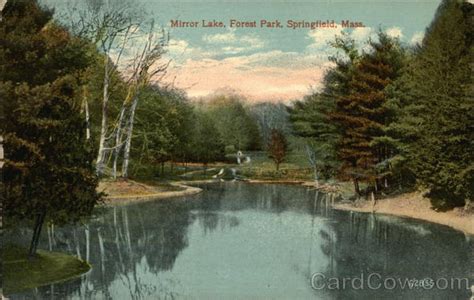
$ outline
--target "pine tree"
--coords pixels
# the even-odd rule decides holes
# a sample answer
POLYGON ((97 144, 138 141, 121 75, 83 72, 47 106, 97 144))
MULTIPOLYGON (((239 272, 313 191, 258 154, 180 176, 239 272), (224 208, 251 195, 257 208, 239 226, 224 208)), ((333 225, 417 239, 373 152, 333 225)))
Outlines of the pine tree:
POLYGON ((304 99, 300 102, 296 102, 293 107, 288 110, 291 112, 290 118, 296 135, 304 138, 307 145, 307 152, 309 160, 315 171, 315 180, 317 181, 320 173, 323 177, 329 178, 334 176, 339 166, 339 162, 337 156, 337 144, 341 137, 340 131, 343 129, 331 118, 336 108, 336 100, 349 93, 349 83, 353 74, 353 66, 359 55, 354 41, 347 34, 337 38, 331 45, 336 49, 340 50, 338 54, 329 58, 335 65, 335 67, 327 71, 324 77, 323 84, 324 88, 321 92, 312 94, 304 99), (339 55, 342 51, 342 57, 339 55))
POLYGON ((339 137, 336 127, 328 116, 334 111, 334 100, 326 95, 321 93, 316 93, 306 97, 301 101, 297 102, 289 109, 290 115, 290 119, 294 133, 305 140, 306 146, 306 151, 311 164, 314 168, 315 180, 318 180, 321 176, 327 178, 332 177, 337 166, 336 153, 336 143, 339 137))
POLYGON ((360 194, 359 185, 360 181, 366 182, 376 190, 378 186, 378 181, 386 175, 377 171, 377 166, 386 160, 390 155, 385 142, 382 138, 385 134, 384 129, 387 124, 387 113, 385 88, 398 76, 400 67, 397 59, 399 51, 396 42, 380 30, 377 43, 371 40, 370 44, 372 51, 365 53, 353 62, 347 90, 336 97, 336 109, 330 116, 339 126, 341 133, 341 137, 337 145, 338 157, 341 161, 340 173, 342 178, 353 180, 356 193, 360 194))
POLYGON ((408 166, 416 176, 420 184, 427 187, 434 206, 443 209, 461 205, 472 200, 474 188, 473 184, 474 172, 474 151, 473 147, 474 133, 473 76, 473 9, 474 5, 467 2, 445 0, 441 4, 432 23, 427 30, 421 47, 417 51, 410 66, 398 84, 404 92, 400 98, 400 117, 394 127, 400 135, 400 144, 408 166))
POLYGON ((4 169, 5 198, 4 207, 5 217, 11 220, 16 219, 24 221, 35 219, 34 230, 30 250, 30 257, 35 254, 42 226, 46 221, 58 224, 77 221, 91 213, 100 196, 96 193, 97 179, 94 175, 93 162, 94 153, 85 138, 85 120, 80 114, 80 74, 88 65, 87 44, 71 36, 51 20, 51 12, 44 10, 34 1, 8 1, 3 11, 3 19, 0 25, 0 99, 7 99, 4 107, 7 118, 3 125, 6 161, 4 169))

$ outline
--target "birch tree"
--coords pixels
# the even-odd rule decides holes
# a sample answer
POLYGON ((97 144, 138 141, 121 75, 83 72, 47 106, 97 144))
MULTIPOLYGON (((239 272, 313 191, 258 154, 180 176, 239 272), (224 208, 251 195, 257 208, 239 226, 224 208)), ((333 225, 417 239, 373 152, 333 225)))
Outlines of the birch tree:
POLYGON ((132 74, 129 81, 129 93, 123 104, 121 111, 116 133, 116 142, 114 156, 113 177, 117 177, 117 163, 121 148, 124 147, 123 152, 122 168, 121 172, 123 177, 128 177, 128 170, 130 158, 131 143, 133 134, 133 129, 136 109, 139 101, 141 90, 145 87, 152 81, 156 84, 162 79, 165 74, 170 61, 161 62, 165 51, 165 47, 167 43, 167 38, 163 30, 158 35, 155 31, 154 23, 152 21, 141 51, 136 54, 131 65, 132 74))
MULTIPOLYGON (((139 11, 133 8, 127 3, 119 1, 89 0, 81 3, 82 7, 70 6, 67 11, 67 25, 74 35, 87 39, 97 46, 97 48, 103 56, 104 62, 104 71, 102 95, 102 109, 99 142, 96 163, 96 171, 98 175, 103 175, 106 164, 106 153, 114 149, 107 146, 113 138, 115 129, 111 128, 109 120, 109 105, 111 85, 111 76, 121 64, 121 60, 123 57, 124 50, 131 35, 137 32, 141 21, 138 21, 139 11)), ((85 96, 83 105, 86 115, 86 121, 88 117, 88 106, 87 99, 85 96)))

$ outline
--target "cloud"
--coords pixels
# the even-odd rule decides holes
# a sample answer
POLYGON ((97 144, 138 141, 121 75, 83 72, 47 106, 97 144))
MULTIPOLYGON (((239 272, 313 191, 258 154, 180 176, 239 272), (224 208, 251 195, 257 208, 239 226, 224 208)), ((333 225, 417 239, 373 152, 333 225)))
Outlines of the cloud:
MULTIPOLYGON (((213 94, 217 91, 227 90, 231 87, 251 101, 286 101, 300 98, 321 87, 322 80, 327 69, 334 65, 328 60, 328 56, 336 54, 336 50, 328 44, 338 36, 342 36, 344 31, 354 41, 361 51, 370 51, 370 47, 367 43, 369 38, 377 39, 377 31, 370 27, 363 27, 352 29, 344 29, 339 24, 337 28, 317 28, 306 33, 306 38, 309 42, 306 48, 302 51, 267 50, 265 41, 255 34, 240 33, 233 30, 229 30, 222 33, 204 35, 199 42, 181 39, 171 39, 168 44, 166 58, 172 59, 163 83, 171 83, 178 88, 184 89, 191 98, 205 97, 213 94)), ((402 28, 392 27, 386 30, 389 36, 403 38, 402 28)), ((420 33, 414 35, 412 39, 420 40, 420 33)))
POLYGON ((217 90, 224 90, 230 87, 235 87, 238 81, 238 92, 245 96, 252 101, 286 101, 292 99, 298 99, 309 93, 313 88, 317 88, 323 77, 326 69, 332 64, 318 55, 303 56, 299 53, 276 50, 275 51, 261 52, 248 55, 235 56, 222 59, 207 58, 198 60, 190 59, 177 68, 170 70, 168 80, 172 79, 177 87, 186 89, 189 97, 204 97, 212 94, 217 90))
POLYGON ((306 51, 310 53, 318 53, 321 55, 326 55, 326 56, 334 54, 337 51, 328 44, 333 41, 334 41, 336 37, 342 37, 343 33, 344 32, 348 34, 350 38, 354 40, 357 46, 361 50, 368 50, 367 43, 368 38, 376 38, 376 32, 370 27, 360 27, 352 29, 343 29, 341 25, 337 23, 337 28, 319 28, 312 30, 308 32, 307 36, 312 42, 307 46, 306 51))
POLYGON ((421 44, 421 43, 423 40, 424 36, 424 32, 415 32, 410 40, 410 44, 414 45, 421 44))
POLYGON ((334 41, 337 36, 341 36, 342 34, 342 30, 338 28, 317 28, 319 29, 310 30, 307 35, 312 41, 312 42, 308 47, 308 49, 315 50, 321 50, 325 49, 329 47, 329 42, 334 41))
POLYGON ((166 48, 167 52, 165 56, 166 57, 173 60, 175 64, 180 64, 184 63, 187 59, 204 59, 212 57, 218 53, 209 49, 204 50, 203 48, 196 46, 192 46, 188 41, 180 39, 171 39, 168 43, 166 48))
POLYGON ((169 42, 168 47, 168 51, 175 52, 183 52, 189 47, 189 43, 187 41, 183 40, 179 40, 171 39, 169 42))
MULTIPOLYGON (((377 34, 377 30, 371 27, 360 27, 352 29, 343 29, 339 23, 337 28, 319 28, 314 30, 310 30, 306 36, 312 41, 305 50, 309 53, 317 53, 329 55, 334 55, 337 51, 328 44, 333 41, 334 41, 336 37, 341 37, 345 32, 350 39, 354 40, 356 45, 360 51, 368 52, 371 51, 371 46, 367 43, 370 39, 374 41, 378 40, 377 34)), ((388 36, 401 39, 404 37, 402 28, 394 26, 389 28, 385 31, 388 36)), ((412 37, 411 44, 421 41, 423 33, 419 32, 412 37)))
POLYGON ((237 35, 235 30, 230 30, 225 33, 221 33, 210 35, 204 35, 202 40, 207 43, 210 48, 215 48, 215 50, 220 50, 222 54, 235 54, 243 52, 248 52, 259 49, 263 48, 265 45, 264 41, 255 35, 237 35))
POLYGON ((389 28, 386 30, 386 34, 390 37, 395 38, 399 38, 399 39, 403 38, 403 36, 402 29, 399 27, 395 27, 397 26, 389 28))
POLYGON ((235 31, 229 31, 229 32, 211 35, 204 35, 202 39, 204 41, 208 43, 234 43, 238 40, 235 34, 235 31))
POLYGON ((353 29, 350 33, 351 38, 353 38, 358 45, 361 46, 366 43, 369 38, 373 38, 376 36, 376 32, 370 27, 360 27, 353 29))

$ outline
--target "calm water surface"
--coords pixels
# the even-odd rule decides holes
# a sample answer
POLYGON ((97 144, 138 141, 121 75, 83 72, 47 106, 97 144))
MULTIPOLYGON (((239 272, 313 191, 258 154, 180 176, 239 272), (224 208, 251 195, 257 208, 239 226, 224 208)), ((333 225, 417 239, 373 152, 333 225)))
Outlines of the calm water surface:
MULTIPOLYGON (((56 228, 43 231, 42 248, 68 252, 90 261, 94 268, 87 274, 76 280, 44 287, 9 296, 13 299, 469 299, 471 294, 464 279, 470 280, 469 286, 473 284, 473 238, 443 226, 393 217, 335 211, 328 208, 328 196, 297 186, 267 185, 252 185, 241 182, 203 185, 204 192, 198 195, 168 200, 161 200, 100 209, 88 224, 77 227, 56 228), (402 288, 403 280, 412 280, 402 288)), ((9 239, 27 243, 29 236, 16 232, 7 234, 9 239)))

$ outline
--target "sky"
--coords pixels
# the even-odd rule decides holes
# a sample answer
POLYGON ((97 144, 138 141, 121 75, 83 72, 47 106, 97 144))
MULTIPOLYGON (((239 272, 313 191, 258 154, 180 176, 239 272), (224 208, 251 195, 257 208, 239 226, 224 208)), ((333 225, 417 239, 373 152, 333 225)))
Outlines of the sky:
POLYGON ((342 1, 328 0, 298 1, 286 2, 274 0, 256 1, 190 1, 134 0, 134 5, 144 8, 147 18, 151 18, 168 32, 170 38, 168 44, 166 58, 171 60, 166 76, 162 80, 186 91, 190 98, 204 97, 217 93, 230 92, 243 95, 250 101, 289 101, 298 99, 319 89, 326 69, 332 66, 327 57, 335 53, 328 43, 344 30, 356 41, 361 49, 367 49, 366 42, 380 28, 392 36, 397 37, 406 45, 411 45, 421 42, 426 27, 430 24, 440 0, 404 1, 374 0, 360 0, 342 1), (334 20, 337 28, 304 28, 294 29, 286 27, 288 20, 301 21, 334 20), (230 28, 230 20, 247 21, 256 21, 256 28, 230 28), (364 27, 349 29, 343 29, 341 25, 342 19, 363 23, 364 27), (171 27, 171 20, 180 20, 186 22, 198 22, 198 27, 171 27), (260 20, 281 21, 282 28, 260 27, 260 20), (222 21, 225 27, 202 27, 202 21, 222 21))

